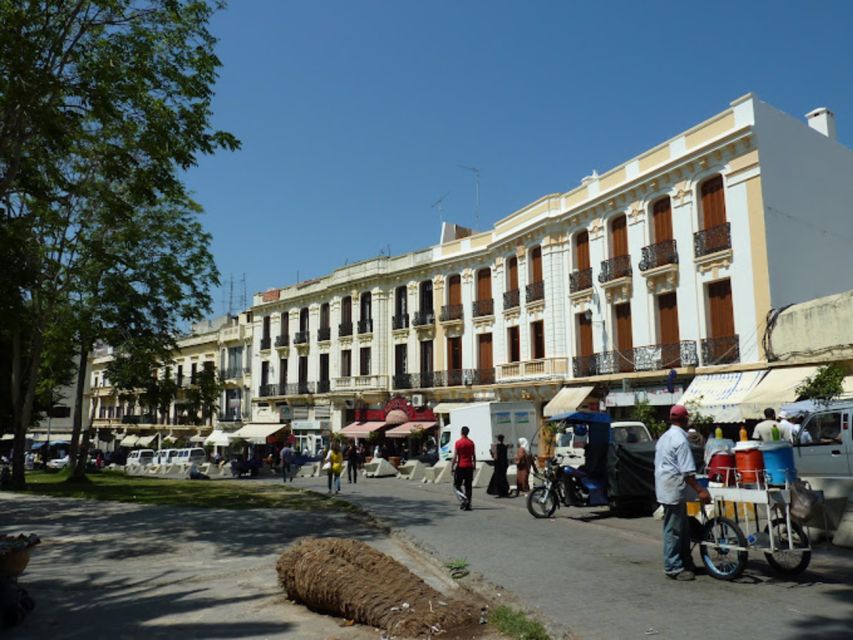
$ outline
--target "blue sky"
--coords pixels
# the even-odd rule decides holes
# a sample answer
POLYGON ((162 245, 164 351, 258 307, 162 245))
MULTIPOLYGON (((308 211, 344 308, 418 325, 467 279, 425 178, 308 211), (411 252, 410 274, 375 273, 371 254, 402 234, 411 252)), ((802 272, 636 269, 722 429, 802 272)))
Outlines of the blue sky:
MULTIPOLYGON (((436 243, 441 219, 432 204, 446 193, 444 219, 471 226, 475 221, 474 179, 458 165, 478 166, 481 172, 481 230, 544 194, 568 190, 594 169, 602 172, 726 108, 730 101, 749 91, 798 118, 817 105, 835 110, 840 142, 853 144, 853 2, 667 2, 345 1, 233 0, 211 25, 220 41, 216 50, 223 63, 214 104, 214 126, 234 132, 244 143, 241 151, 203 158, 186 179, 205 209, 204 224, 213 235, 213 250, 225 285, 233 273, 237 307, 244 272, 249 300, 254 292, 323 275, 344 264, 376 256, 385 249, 396 255, 436 243)), ((223 312, 223 288, 215 290, 214 313, 223 312)))

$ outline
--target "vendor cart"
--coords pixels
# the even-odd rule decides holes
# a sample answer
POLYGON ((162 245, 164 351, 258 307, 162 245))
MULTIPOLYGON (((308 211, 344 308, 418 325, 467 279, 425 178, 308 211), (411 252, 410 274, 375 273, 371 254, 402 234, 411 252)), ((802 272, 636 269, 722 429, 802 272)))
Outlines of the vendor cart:
POLYGON ((700 555, 707 570, 712 577, 722 580, 734 580, 744 572, 750 550, 763 552, 771 567, 782 574, 793 575, 804 571, 811 560, 811 545, 803 527, 791 517, 791 491, 789 486, 773 487, 764 485, 724 486, 715 487, 712 483, 708 488, 713 504, 713 516, 708 517, 705 509, 701 509, 699 526, 693 526, 693 538, 700 548, 700 555), (735 517, 727 517, 730 512, 735 517))

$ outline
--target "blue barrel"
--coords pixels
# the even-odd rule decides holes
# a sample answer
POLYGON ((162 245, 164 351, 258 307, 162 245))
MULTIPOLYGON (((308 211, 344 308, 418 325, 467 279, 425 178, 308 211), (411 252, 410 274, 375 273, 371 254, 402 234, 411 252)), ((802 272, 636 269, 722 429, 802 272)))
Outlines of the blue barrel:
POLYGON ((768 484, 775 485, 785 485, 786 481, 790 483, 797 479, 793 449, 792 445, 785 441, 774 441, 763 443, 760 447, 764 460, 765 472, 768 479, 768 484))

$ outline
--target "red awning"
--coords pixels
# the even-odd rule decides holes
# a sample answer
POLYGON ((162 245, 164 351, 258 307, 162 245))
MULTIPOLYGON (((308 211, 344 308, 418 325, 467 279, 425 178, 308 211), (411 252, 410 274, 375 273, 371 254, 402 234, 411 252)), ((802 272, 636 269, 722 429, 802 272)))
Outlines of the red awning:
POLYGON ((342 434, 349 438, 363 438, 367 437, 369 433, 379 430, 387 424, 384 422, 355 422, 348 425, 341 430, 342 434))
POLYGON ((386 434, 388 437, 399 438, 407 438, 413 431, 420 430, 425 430, 436 426, 437 422, 407 422, 389 430, 386 434))

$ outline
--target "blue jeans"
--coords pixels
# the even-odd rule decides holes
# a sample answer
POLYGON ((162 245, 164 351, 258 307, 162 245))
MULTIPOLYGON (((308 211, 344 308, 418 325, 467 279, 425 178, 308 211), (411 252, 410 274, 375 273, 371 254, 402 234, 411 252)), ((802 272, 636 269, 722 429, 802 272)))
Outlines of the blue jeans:
POLYGON ((693 566, 690 554, 690 534, 687 511, 685 502, 674 505, 664 505, 663 536, 663 556, 665 573, 673 575, 693 566))
POLYGON ((336 474, 329 470, 328 473, 328 486, 330 493, 333 489, 337 492, 340 492, 341 486, 340 480, 341 478, 340 473, 336 474))

